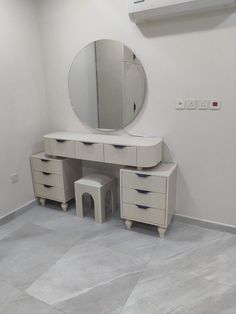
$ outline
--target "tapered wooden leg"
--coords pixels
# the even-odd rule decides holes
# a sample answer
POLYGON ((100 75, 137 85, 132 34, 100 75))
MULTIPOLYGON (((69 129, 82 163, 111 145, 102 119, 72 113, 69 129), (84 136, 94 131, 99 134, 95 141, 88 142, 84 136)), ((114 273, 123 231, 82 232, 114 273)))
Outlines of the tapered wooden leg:
POLYGON ((160 227, 158 227, 159 236, 160 238, 164 238, 165 232, 166 232, 166 228, 160 227))
POLYGON ((125 220, 125 223, 128 230, 130 230, 132 227, 133 222, 130 220, 125 220))
POLYGON ((61 209, 62 208, 64 212, 67 212, 68 208, 68 203, 62 203, 61 205, 61 209))
POLYGON ((45 206, 46 202, 46 199, 44 198, 39 198, 39 203, 40 201, 41 206, 45 206))

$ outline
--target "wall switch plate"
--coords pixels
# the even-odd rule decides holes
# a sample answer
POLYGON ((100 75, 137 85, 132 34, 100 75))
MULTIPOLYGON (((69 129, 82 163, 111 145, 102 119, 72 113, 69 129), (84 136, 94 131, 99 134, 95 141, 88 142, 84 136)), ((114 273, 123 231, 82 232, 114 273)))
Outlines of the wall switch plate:
POLYGON ((19 179, 18 174, 15 173, 10 175, 11 183, 13 184, 17 183, 19 179))
POLYGON ((186 109, 191 110, 195 110, 197 106, 197 101, 193 100, 187 100, 186 103, 186 109))
POLYGON ((179 110, 184 110, 185 108, 185 101, 180 99, 179 98, 176 102, 176 109, 179 110))
POLYGON ((201 110, 208 110, 209 108, 209 101, 207 100, 199 100, 198 103, 198 109, 201 110))
POLYGON ((212 110, 220 110, 221 108, 221 101, 213 100, 212 101, 211 99, 209 108, 212 110))

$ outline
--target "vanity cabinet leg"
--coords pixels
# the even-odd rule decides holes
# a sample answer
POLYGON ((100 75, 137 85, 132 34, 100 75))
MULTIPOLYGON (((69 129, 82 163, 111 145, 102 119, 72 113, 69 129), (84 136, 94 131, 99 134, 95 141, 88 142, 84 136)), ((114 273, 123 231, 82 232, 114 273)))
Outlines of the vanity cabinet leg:
POLYGON ((130 220, 125 220, 125 223, 128 230, 130 230, 132 227, 133 222, 130 220))
POLYGON ((39 203, 40 201, 41 206, 45 206, 46 202, 46 199, 44 198, 39 198, 39 203))
POLYGON ((165 232, 166 232, 166 228, 162 227, 158 227, 159 236, 160 238, 164 238, 165 232))
POLYGON ((61 207, 64 212, 67 212, 68 208, 68 203, 63 203, 62 202, 61 207))

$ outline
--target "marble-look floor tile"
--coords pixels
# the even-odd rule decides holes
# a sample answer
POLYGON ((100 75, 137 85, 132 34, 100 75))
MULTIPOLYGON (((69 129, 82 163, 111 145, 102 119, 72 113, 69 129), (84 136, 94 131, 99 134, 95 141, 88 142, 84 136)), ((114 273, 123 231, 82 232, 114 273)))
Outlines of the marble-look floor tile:
POLYGON ((155 227, 136 223, 131 231, 127 231, 121 219, 116 215, 101 225, 95 223, 94 218, 89 216, 82 219, 76 218, 74 205, 66 214, 54 203, 48 203, 46 208, 38 206, 0 227, 0 314, 74 314, 109 314, 127 313, 164 314, 231 314, 236 313, 235 297, 236 291, 236 236, 175 221, 170 226, 163 240, 159 239, 155 227), (22 293, 26 288, 30 295, 22 293))
POLYGON ((187 314, 191 313, 198 314, 235 314, 236 312, 236 287, 233 287, 229 288, 225 286, 222 286, 221 289, 222 290, 218 289, 218 293, 214 291, 211 293, 207 294, 204 298, 195 300, 190 304, 185 305, 181 310, 177 310, 171 313, 176 314, 187 314))
POLYGON ((133 274, 139 274, 144 268, 144 264, 143 260, 131 256, 116 252, 112 250, 91 244, 86 243, 83 245, 79 245, 75 246, 66 253, 48 272, 43 275, 27 289, 27 293, 49 304, 53 304, 65 301, 87 293, 95 288, 103 287, 113 281, 127 276, 133 274))
POLYGON ((60 303, 54 305, 55 307, 63 310, 68 314, 91 314, 95 313, 104 314, 116 314, 120 313, 122 307, 125 303, 134 287, 139 277, 139 274, 132 275, 128 275, 124 277, 114 280, 103 286, 96 287, 92 289, 86 293, 79 296, 60 303))
POLYGON ((236 287, 236 262, 231 263, 222 264, 216 268, 208 268, 207 274, 205 274, 206 279, 214 281, 219 283, 222 284, 231 286, 236 287))
MULTIPOLYGON (((150 285, 150 290, 147 286, 142 288, 147 292, 143 295, 141 287, 138 289, 135 287, 125 306, 121 312, 123 314, 152 314, 183 313, 184 309, 190 307, 194 304, 203 303, 210 297, 216 297, 229 292, 229 287, 223 286, 199 277, 193 277, 178 284, 178 283, 173 286, 166 287, 165 285, 161 288, 160 286, 156 288, 152 285, 150 285)), ((189 311, 188 313, 197 313, 199 312, 189 311)), ((206 314, 208 314, 206 306, 206 314)))
POLYGON ((18 216, 17 216, 11 220, 7 223, 6 224, 0 225, 0 240, 21 228, 25 225, 35 221, 36 220, 41 218, 41 219, 45 221, 46 220, 50 217, 55 217, 62 216, 63 212, 58 207, 54 206, 50 209, 46 207, 39 206, 35 206, 35 207, 18 216))
POLYGON ((4 282, 1 277, 0 284, 0 313, 3 313, 8 305, 12 303, 21 295, 21 291, 20 290, 5 282, 4 282))
POLYGON ((189 248, 196 249, 194 248, 205 246, 209 244, 228 237, 229 234, 222 232, 214 230, 205 229, 201 227, 192 225, 185 224, 177 221, 173 222, 175 223, 170 224, 169 228, 167 230, 165 237, 166 240, 171 241, 169 242, 174 241, 176 245, 180 245, 184 246, 185 245, 188 249, 189 248))
POLYGON ((55 215, 48 216, 46 220, 45 217, 40 217, 35 219, 33 223, 51 230, 56 231, 71 238, 75 240, 75 242, 79 240, 94 238, 98 235, 104 233, 102 232, 107 232, 111 231, 115 228, 106 223, 102 224, 98 224, 91 218, 80 218, 75 215, 62 213, 65 215, 55 215))
POLYGON ((147 235, 136 232, 126 230, 122 230, 117 228, 113 228, 113 229, 98 235, 94 238, 88 241, 91 243, 108 248, 112 249, 112 250, 133 256, 142 259, 147 262, 150 258, 157 246, 160 240, 156 234, 152 235, 147 235))
POLYGON ((0 278, 8 283, 12 284, 13 286, 23 290, 33 282, 61 257, 67 250, 71 248, 73 240, 54 231, 49 230, 33 224, 28 224, 0 241, 0 278))
POLYGON ((236 237, 229 235, 227 237, 205 246, 189 252, 187 252, 181 256, 172 260, 167 260, 166 266, 172 267, 175 269, 181 269, 187 272, 203 276, 205 277, 209 275, 213 272, 215 273, 222 269, 220 268, 225 265, 229 265, 236 261, 236 237))
POLYGON ((48 305, 32 297, 25 294, 23 294, 15 300, 10 304, 3 310, 1 307, 0 312, 2 314, 65 314, 64 312, 58 309, 51 307, 48 305))

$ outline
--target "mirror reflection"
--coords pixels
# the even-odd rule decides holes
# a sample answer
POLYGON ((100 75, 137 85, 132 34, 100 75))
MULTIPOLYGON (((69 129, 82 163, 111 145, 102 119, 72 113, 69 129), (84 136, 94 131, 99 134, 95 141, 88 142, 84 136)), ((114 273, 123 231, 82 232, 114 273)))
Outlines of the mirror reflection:
POLYGON ((146 78, 144 70, 139 60, 133 52, 127 47, 119 42, 111 40, 99 40, 88 45, 76 56, 71 67, 69 75, 69 92, 72 106, 75 112, 80 119, 92 128, 109 129, 120 129, 128 125, 137 115, 141 109, 144 102, 146 90, 146 78))

